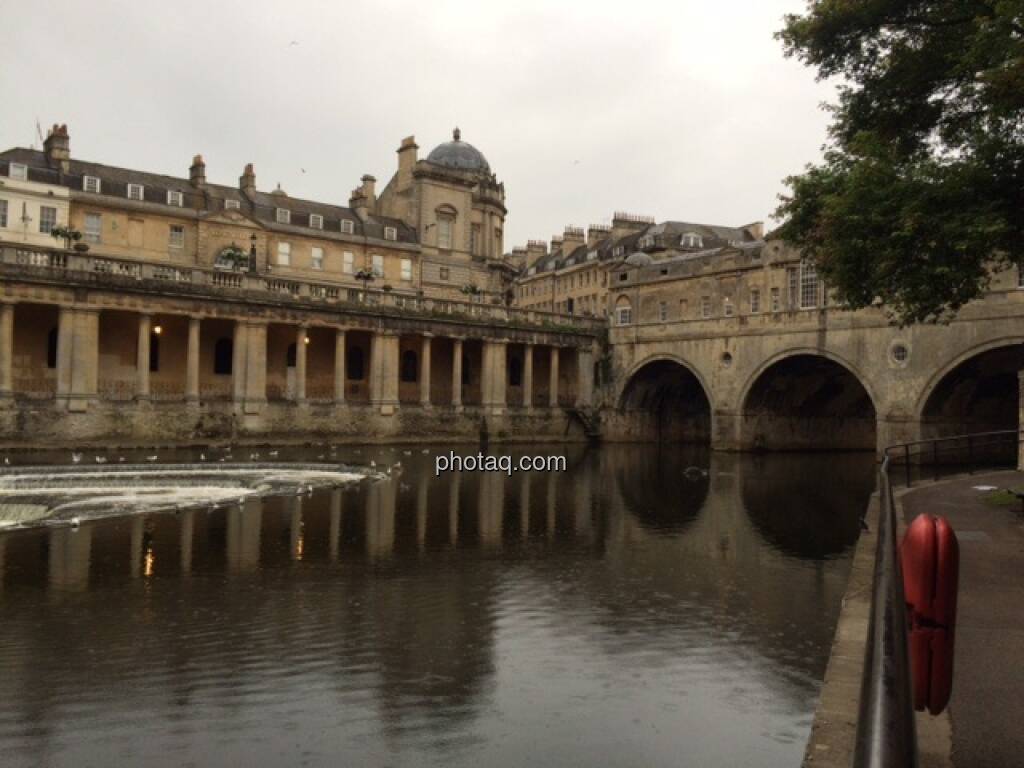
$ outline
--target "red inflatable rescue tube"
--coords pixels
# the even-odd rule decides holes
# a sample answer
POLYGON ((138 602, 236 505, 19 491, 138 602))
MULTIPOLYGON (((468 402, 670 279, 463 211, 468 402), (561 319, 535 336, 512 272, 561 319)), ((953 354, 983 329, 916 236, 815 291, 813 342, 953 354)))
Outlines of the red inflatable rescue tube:
POLYGON ((959 565, 959 546, 954 531, 945 519, 921 514, 910 524, 901 546, 901 562, 909 624, 909 645, 914 704, 916 711, 928 710, 934 716, 945 710, 951 694, 953 677, 954 639, 959 565))

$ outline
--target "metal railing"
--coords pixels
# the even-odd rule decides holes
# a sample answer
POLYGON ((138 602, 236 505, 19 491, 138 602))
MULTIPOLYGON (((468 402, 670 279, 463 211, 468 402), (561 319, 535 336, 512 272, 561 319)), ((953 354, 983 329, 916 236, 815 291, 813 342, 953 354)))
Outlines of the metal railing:
POLYGON ((907 487, 912 484, 911 468, 918 462, 931 461, 937 468, 942 458, 958 455, 950 465, 970 473, 984 464, 990 466, 1002 463, 1000 450, 1013 445, 1013 461, 1016 462, 1019 430, 1002 430, 911 442, 887 447, 878 474, 879 516, 873 578, 873 591, 861 687, 853 768, 914 768, 917 764, 917 748, 907 636, 908 624, 899 551, 898 528, 890 469, 896 458, 904 464, 907 487), (986 455, 987 448, 998 449, 986 455))
POLYGON ((891 446, 885 449, 886 456, 892 458, 892 463, 901 463, 903 467, 903 478, 907 487, 913 486, 914 478, 914 468, 918 469, 918 479, 924 479, 923 467, 932 467, 932 479, 938 480, 945 468, 947 474, 962 472, 972 474, 977 468, 1016 464, 1019 437, 1018 430, 1009 429, 966 434, 916 441, 891 446))

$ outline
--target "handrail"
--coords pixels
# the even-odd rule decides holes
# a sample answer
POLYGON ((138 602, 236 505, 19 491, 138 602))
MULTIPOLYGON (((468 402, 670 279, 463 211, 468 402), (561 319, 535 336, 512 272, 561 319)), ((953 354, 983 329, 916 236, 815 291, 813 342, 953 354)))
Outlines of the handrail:
POLYGON ((931 446, 930 456, 933 464, 938 464, 940 446, 946 446, 955 443, 963 443, 960 447, 966 449, 965 463, 968 474, 973 474, 978 464, 978 449, 1001 445, 1004 438, 1012 438, 1012 443, 1016 445, 1019 441, 1019 430, 1009 429, 965 434, 907 442, 886 447, 883 454, 888 458, 901 458, 904 466, 906 487, 912 486, 911 461, 912 456, 927 457, 928 453, 922 447, 931 446), (912 454, 911 449, 921 447, 920 451, 912 454))
POLYGON ((907 639, 908 625, 899 551, 894 495, 889 470, 894 457, 899 456, 910 466, 910 447, 932 446, 932 455, 936 457, 939 444, 966 440, 969 448, 969 471, 976 469, 976 455, 971 448, 977 446, 979 440, 1013 436, 1019 447, 1020 436, 1018 430, 993 431, 910 442, 886 447, 878 474, 879 514, 871 607, 861 687, 853 766, 857 768, 914 768, 917 764, 917 748, 907 639))

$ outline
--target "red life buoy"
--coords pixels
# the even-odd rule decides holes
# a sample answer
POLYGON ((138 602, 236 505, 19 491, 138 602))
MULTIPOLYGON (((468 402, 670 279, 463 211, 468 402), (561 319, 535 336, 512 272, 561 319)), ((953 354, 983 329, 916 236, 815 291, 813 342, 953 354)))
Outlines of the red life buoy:
POLYGON ((945 519, 921 514, 909 526, 901 546, 901 563, 910 630, 909 647, 915 709, 937 715, 947 706, 952 689, 954 642, 959 563, 959 547, 954 531, 945 519))

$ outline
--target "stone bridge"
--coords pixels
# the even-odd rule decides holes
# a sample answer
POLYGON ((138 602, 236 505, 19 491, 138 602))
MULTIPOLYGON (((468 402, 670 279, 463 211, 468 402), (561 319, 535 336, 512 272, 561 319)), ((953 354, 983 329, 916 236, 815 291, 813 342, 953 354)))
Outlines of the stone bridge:
POLYGON ((890 324, 881 310, 848 311, 834 307, 665 323, 650 322, 611 328, 610 353, 603 366, 603 429, 606 440, 701 440, 720 450, 879 449, 889 444, 937 436, 1018 427, 1018 373, 1024 366, 1024 298, 1015 270, 998 276, 986 297, 964 308, 950 324, 901 327, 890 324))

